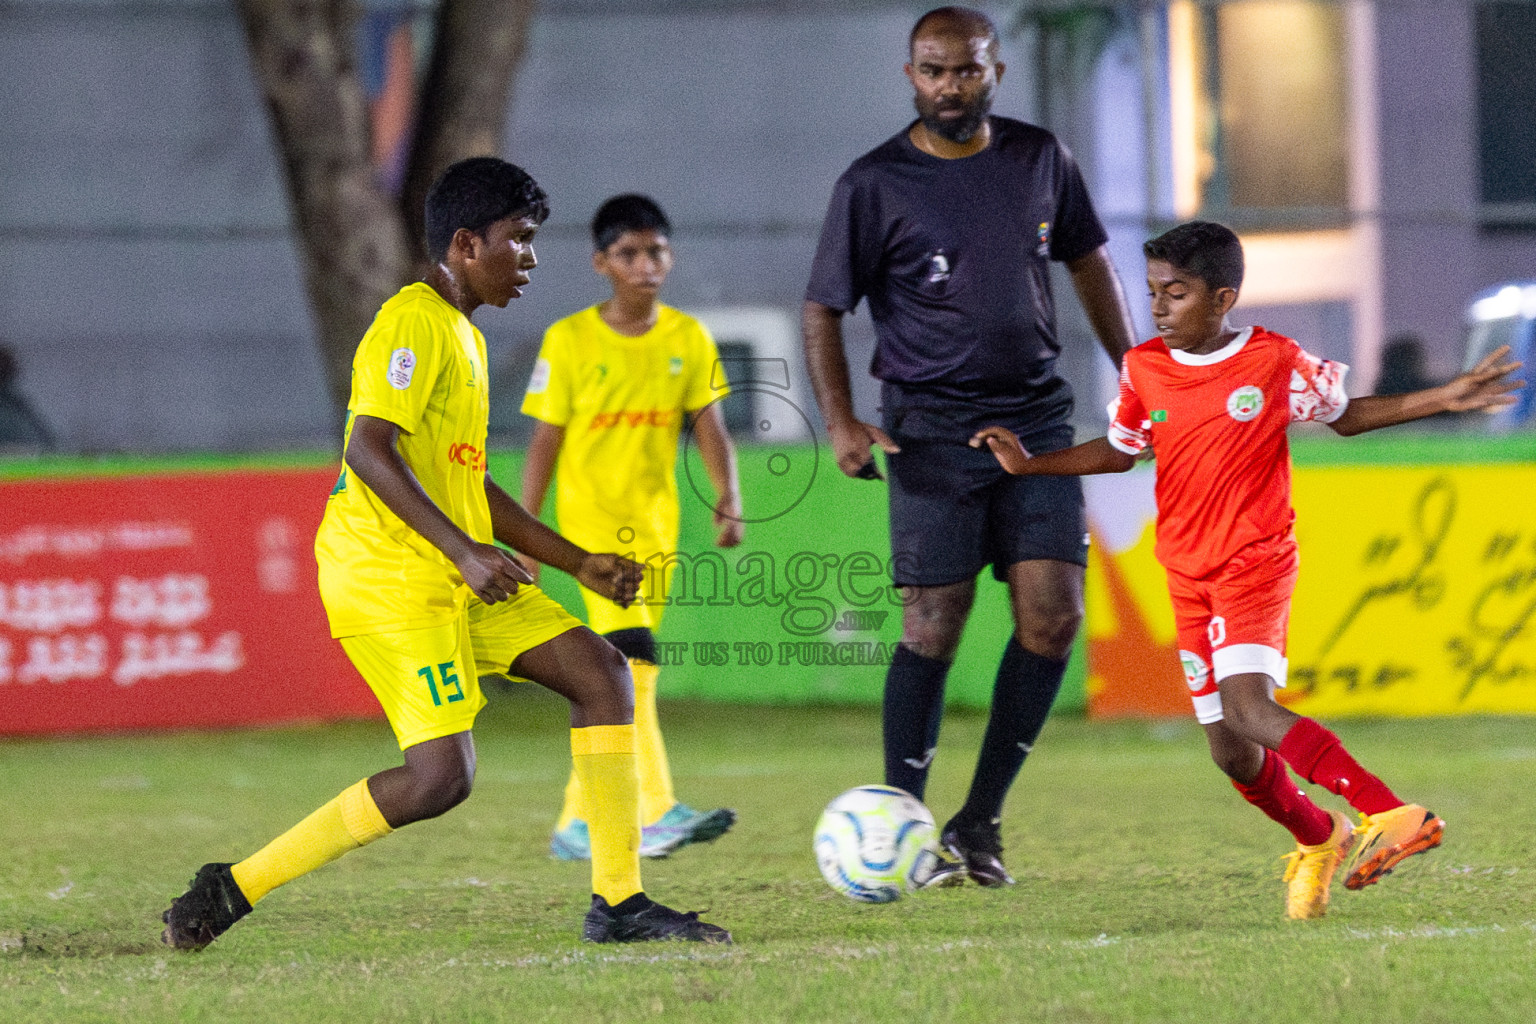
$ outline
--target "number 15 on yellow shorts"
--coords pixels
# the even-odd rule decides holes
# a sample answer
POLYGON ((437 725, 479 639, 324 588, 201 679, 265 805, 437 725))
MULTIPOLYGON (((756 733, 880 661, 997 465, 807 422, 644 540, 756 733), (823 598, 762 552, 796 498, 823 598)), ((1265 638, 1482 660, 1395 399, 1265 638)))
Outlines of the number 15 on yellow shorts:
POLYGON ((472 648, 467 615, 462 614, 453 622, 425 628, 341 638, 342 646, 383 707, 402 750, 425 741, 471 729, 478 712, 487 703, 480 690, 472 648))

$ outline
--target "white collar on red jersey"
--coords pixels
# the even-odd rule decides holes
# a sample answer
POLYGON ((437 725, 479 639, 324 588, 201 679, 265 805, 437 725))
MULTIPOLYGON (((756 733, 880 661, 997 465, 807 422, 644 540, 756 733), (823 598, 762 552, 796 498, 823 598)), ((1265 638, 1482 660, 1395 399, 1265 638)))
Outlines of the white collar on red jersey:
POLYGON ((1206 366, 1221 362, 1237 354, 1249 341, 1253 333, 1253 326, 1243 328, 1231 342, 1219 349, 1212 352, 1198 355, 1177 349, 1169 348, 1170 355, 1178 363, 1190 366, 1206 366))

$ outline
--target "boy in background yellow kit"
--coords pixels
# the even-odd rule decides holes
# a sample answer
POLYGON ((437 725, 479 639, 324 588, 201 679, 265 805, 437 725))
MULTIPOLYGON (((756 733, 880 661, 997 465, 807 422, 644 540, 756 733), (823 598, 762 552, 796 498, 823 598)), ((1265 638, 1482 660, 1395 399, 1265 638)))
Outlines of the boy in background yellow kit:
MULTIPOLYGON (((697 811, 676 799, 656 710, 658 662, 654 632, 660 621, 669 579, 664 564, 676 550, 680 509, 675 472, 679 433, 686 423, 692 430, 717 497, 713 516, 718 547, 735 547, 743 538, 736 458, 717 402, 728 393, 713 340, 700 322, 659 302, 659 293, 673 265, 669 220, 649 197, 626 193, 603 202, 592 221, 593 268, 611 283, 612 298, 552 324, 546 333, 521 411, 538 420, 524 468, 522 502, 535 515, 541 510, 552 475, 557 485, 556 512, 561 533, 590 550, 621 551, 650 567, 651 581, 639 600, 625 608, 583 586, 589 625, 627 656, 634 680, 641 786, 642 856, 661 857, 683 845, 714 840, 731 828, 737 815, 730 808, 697 811)), ((573 772, 551 841, 551 853, 563 860, 587 859, 591 852, 581 779, 573 772)))

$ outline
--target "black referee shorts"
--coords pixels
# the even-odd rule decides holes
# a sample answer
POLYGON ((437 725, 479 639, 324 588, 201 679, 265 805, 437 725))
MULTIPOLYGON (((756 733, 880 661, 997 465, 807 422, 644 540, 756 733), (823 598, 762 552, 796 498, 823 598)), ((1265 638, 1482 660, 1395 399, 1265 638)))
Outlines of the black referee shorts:
MULTIPOLYGON (((1014 476, 1003 470, 990 451, 949 440, 934 440, 930 430, 903 431, 902 414, 886 415, 885 427, 902 450, 886 457, 889 471, 889 511, 894 583, 899 586, 938 586, 972 579, 989 564, 996 579, 1005 580, 1007 567, 1020 561, 1055 560, 1086 566, 1088 543, 1087 526, 1081 479, 1070 476, 1014 476)), ((1072 445, 1072 428, 1062 425, 1020 438, 1030 452, 1054 451, 1072 445)))

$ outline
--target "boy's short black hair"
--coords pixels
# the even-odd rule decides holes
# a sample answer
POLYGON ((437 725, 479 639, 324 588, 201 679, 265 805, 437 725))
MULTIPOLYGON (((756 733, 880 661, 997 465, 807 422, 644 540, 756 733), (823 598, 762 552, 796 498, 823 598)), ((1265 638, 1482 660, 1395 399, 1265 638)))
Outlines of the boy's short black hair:
POLYGON ((1219 223, 1199 221, 1193 221, 1178 226, 1144 243, 1143 250, 1146 258, 1161 260, 1200 279, 1213 289, 1224 288, 1240 289, 1244 275, 1244 257, 1240 240, 1232 230, 1219 223))
POLYGON ((529 216, 541 225, 550 213, 547 194, 525 170, 497 157, 473 157, 454 163, 441 174, 428 191, 425 202, 425 240, 429 257, 434 263, 443 261, 456 230, 465 228, 479 234, 496 221, 515 216, 529 216))
POLYGON ((591 225, 591 233, 595 251, 604 251, 627 231, 653 230, 664 235, 671 235, 671 224, 659 204, 648 196, 630 193, 618 195, 606 200, 595 213, 591 225))

